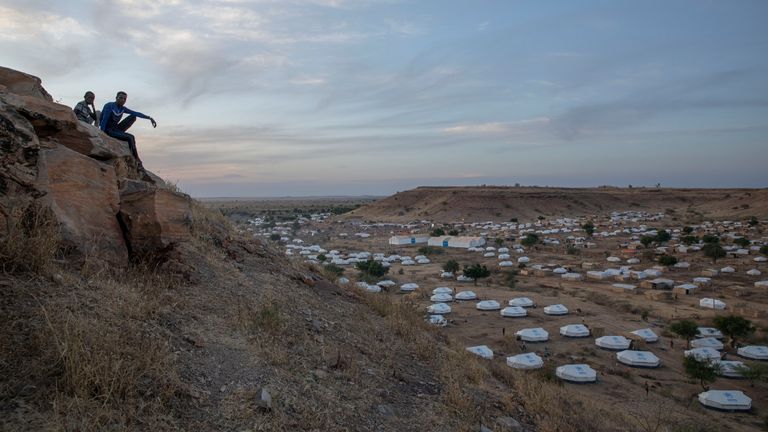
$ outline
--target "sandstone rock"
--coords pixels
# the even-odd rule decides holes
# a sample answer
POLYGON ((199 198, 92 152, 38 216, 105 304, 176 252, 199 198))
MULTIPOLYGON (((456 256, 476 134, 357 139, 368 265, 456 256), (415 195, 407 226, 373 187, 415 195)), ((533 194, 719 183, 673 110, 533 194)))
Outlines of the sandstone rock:
POLYGON ((134 181, 127 181, 120 193, 120 208, 119 217, 123 225, 130 253, 140 255, 161 254, 170 250, 177 244, 191 240, 191 218, 190 199, 186 195, 155 187, 144 182, 134 181))
POLYGON ((116 217, 119 209, 119 198, 114 170, 111 166, 87 157, 65 147, 60 146, 53 149, 47 149, 40 152, 39 168, 36 189, 46 192, 42 201, 52 209, 61 226, 63 239, 83 257, 92 256, 114 264, 123 265, 127 263, 127 251, 120 226, 116 217))
POLYGON ((51 102, 53 101, 51 95, 42 87, 41 80, 37 77, 18 71, 0 66, 0 92, 7 92, 27 96, 31 96, 51 102))

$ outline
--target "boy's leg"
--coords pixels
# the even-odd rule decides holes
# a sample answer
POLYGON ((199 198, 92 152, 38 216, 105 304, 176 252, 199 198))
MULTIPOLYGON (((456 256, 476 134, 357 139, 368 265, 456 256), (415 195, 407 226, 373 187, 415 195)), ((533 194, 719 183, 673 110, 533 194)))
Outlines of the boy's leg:
POLYGON ((136 121, 137 117, 133 115, 131 115, 125 118, 117 124, 117 129, 120 131, 124 132, 128 130, 134 123, 136 121))

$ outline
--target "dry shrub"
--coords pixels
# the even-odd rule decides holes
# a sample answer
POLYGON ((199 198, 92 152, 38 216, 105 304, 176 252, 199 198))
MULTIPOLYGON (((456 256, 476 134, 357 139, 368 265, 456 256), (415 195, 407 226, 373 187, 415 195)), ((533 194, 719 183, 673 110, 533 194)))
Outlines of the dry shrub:
POLYGON ((61 241, 59 226, 52 211, 48 208, 36 203, 32 203, 24 209, 16 214, 7 215, 5 231, 0 233, 0 269, 7 272, 30 272, 45 273, 49 268, 50 262, 59 250, 61 241))
POLYGON ((273 336, 278 336, 283 332, 287 323, 283 310, 283 306, 275 298, 268 297, 257 299, 250 299, 242 298, 236 305, 236 323, 239 330, 248 335, 253 335, 258 333, 273 336))
POLYGON ((231 223, 221 212, 207 208, 201 203, 195 200, 191 200, 190 205, 192 218, 191 225, 191 232, 194 238, 205 245, 212 245, 217 247, 221 247, 223 243, 235 230, 231 223))

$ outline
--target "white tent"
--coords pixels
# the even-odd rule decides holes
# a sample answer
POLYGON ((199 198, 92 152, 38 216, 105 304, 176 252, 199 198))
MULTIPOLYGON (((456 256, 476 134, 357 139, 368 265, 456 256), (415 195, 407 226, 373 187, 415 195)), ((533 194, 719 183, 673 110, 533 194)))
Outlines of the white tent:
POLYGON ((572 281, 578 281, 582 280, 582 275, 578 273, 566 273, 561 275, 561 278, 564 279, 572 281))
POLYGON ((452 272, 443 271, 442 273, 441 271, 440 277, 446 279, 452 278, 454 277, 454 273, 452 272))
POLYGON ((418 284, 414 283, 407 283, 400 286, 400 291, 405 292, 411 292, 415 290, 419 287, 418 284))
POLYGON ((619 335, 609 335, 607 336, 603 336, 595 339, 595 344, 600 347, 605 349, 614 350, 626 350, 629 348, 631 340, 619 335))
POLYGON ((524 353, 518 355, 507 357, 507 365, 512 368, 525 370, 536 369, 543 367, 543 359, 535 353, 524 353))
POLYGON ((451 308, 448 304, 444 303, 437 303, 432 305, 428 306, 427 311, 432 314, 446 314, 451 312, 451 308))
POLYGON ((735 273, 736 269, 730 266, 726 266, 728 267, 721 268, 720 271, 722 273, 735 273))
POLYGON ((560 304, 553 304, 555 305, 551 305, 544 307, 544 313, 548 315, 563 315, 568 314, 568 310, 564 305, 560 304))
POLYGON ((643 367, 654 368, 659 366, 660 362, 659 358, 649 351, 624 350, 617 353, 617 360, 624 364, 635 367, 643 367))
POLYGON ((417 262, 419 264, 429 264, 431 261, 429 259, 425 258, 420 258, 422 259, 418 259, 417 262))
POLYGON ((474 279, 470 277, 463 275, 461 275, 456 278, 457 283, 458 282, 472 282, 474 279))
POLYGON ((523 317, 527 316, 527 312, 524 308, 517 306, 508 306, 500 311, 500 315, 504 317, 523 317))
POLYGON ((337 281, 338 284, 344 285, 349 283, 350 281, 348 278, 344 277, 340 277, 337 281))
POLYGON ((485 240, 483 237, 465 236, 458 237, 450 237, 448 241, 448 247, 462 248, 477 247, 485 245, 485 240))
POLYGON ((500 253, 497 257, 498 259, 503 260, 507 260, 511 258, 509 254, 507 253, 500 253))
POLYGON ((449 287, 438 287, 434 289, 433 289, 432 293, 435 294, 451 294, 453 293, 453 289, 449 287))
POLYGON ((722 350, 724 347, 723 343, 719 340, 715 338, 711 337, 707 337, 705 338, 695 339, 691 341, 691 346, 694 348, 700 348, 707 347, 712 348, 718 350, 722 350))
POLYGON ((437 293, 439 294, 435 294, 430 297, 430 301, 435 302, 441 303, 446 302, 450 302, 454 299, 453 298, 451 294, 443 293, 437 293))
POLYGON ((526 256, 521 256, 523 257, 519 257, 517 260, 518 263, 524 263, 522 264, 528 263, 530 262, 530 258, 526 256))
POLYGON ((431 246, 435 246, 448 247, 449 245, 449 240, 452 238, 449 236, 439 236, 437 237, 430 237, 428 240, 428 245, 431 246))
POLYGON ((605 259, 609 262, 614 262, 612 263, 619 262, 622 260, 618 257, 612 256, 610 256, 605 259))
POLYGON ((394 281, 390 280, 384 280, 382 281, 377 282, 377 285, 381 287, 391 287, 397 284, 394 281))
POLYGON ((429 323, 439 327, 443 327, 447 325, 448 323, 447 319, 441 315, 430 315, 429 318, 429 323))
POLYGON ((768 360, 768 346, 759 346, 751 345, 739 348, 738 347, 737 354, 740 356, 751 359, 756 360, 768 360))
POLYGON ((726 307, 726 303, 720 300, 711 298, 702 298, 699 303, 700 307, 718 310, 724 310, 726 307))
POLYGON ((509 306, 530 307, 534 306, 534 303, 530 298, 526 297, 518 297, 512 299, 508 302, 509 306))
POLYGON ((514 266, 514 263, 511 261, 502 261, 498 263, 499 268, 500 267, 510 267, 514 266))
POLYGON ((548 340, 549 336, 548 332, 542 328, 525 328, 527 329, 522 329, 516 332, 516 336, 518 336, 522 341, 531 342, 543 342, 548 340))
POLYGON ((704 285, 708 285, 711 284, 711 278, 707 277, 696 277, 694 278, 693 279, 693 283, 700 286, 704 285))
POLYGON ((415 235, 413 236, 394 236, 390 237, 389 242, 390 245, 399 245, 418 244, 422 244, 427 243, 429 239, 429 235, 415 235))
POLYGON ((564 326, 560 327, 560 334, 567 337, 577 338, 584 337, 588 337, 591 333, 589 328, 582 324, 571 324, 564 326))
POLYGON ((747 366, 743 362, 739 361, 731 360, 716 360, 711 363, 719 367, 718 374, 725 377, 730 378, 742 378, 743 376, 742 372, 747 366))
POLYGON ((562 267, 557 267, 559 268, 555 268, 553 271, 554 274, 560 274, 560 275, 568 273, 567 269, 566 269, 562 267))
POLYGON ((768 280, 762 280, 764 281, 760 281, 754 282, 754 286, 757 288, 768 288, 768 280))
POLYGON ((461 291, 456 294, 455 297, 456 300, 473 300, 477 299, 477 296, 475 292, 471 291, 461 291))
POLYGON ((568 364, 556 368, 556 376, 566 381, 581 383, 597 382, 597 373, 589 365, 583 364, 568 364))
POLYGON ((698 395, 699 402, 703 405, 712 408, 729 411, 743 411, 750 410, 752 400, 741 391, 735 390, 709 390, 698 395))
POLYGON ((628 284, 616 283, 611 285, 614 286, 612 287, 620 289, 625 291, 624 292, 632 293, 636 291, 637 286, 632 284, 628 284))
POLYGON ((625 261, 627 262, 625 263, 630 264, 636 264, 640 263, 640 260, 637 258, 631 258, 625 261))
POLYGON ((754 262, 764 262, 768 261, 768 258, 762 256, 758 256, 753 259, 754 262))
POLYGON ((706 347, 702 348, 695 348, 688 350, 684 351, 684 356, 688 357, 694 356, 693 357, 699 360, 719 360, 721 355, 718 351, 713 348, 706 347))
POLYGON ((644 328, 646 329, 641 329, 633 331, 631 333, 640 337, 647 343, 657 342, 660 338, 649 328, 644 328))
POLYGON ((494 300, 485 300, 477 303, 476 308, 483 311, 499 310, 501 307, 498 301, 494 300))
POLYGON ((722 339, 723 335, 721 331, 716 328, 708 327, 698 327, 697 329, 698 333, 697 333, 696 337, 712 337, 722 339))
POLYGON ((760 276, 761 274, 761 272, 759 270, 755 269, 751 269, 747 271, 746 274, 750 276, 760 276))
POLYGON ((468 347, 467 346, 466 350, 481 357, 485 359, 493 359, 493 352, 488 346, 484 345, 468 347))
POLYGON ((608 276, 605 271, 588 271, 586 274, 587 278, 599 280, 603 280, 609 277, 608 276))

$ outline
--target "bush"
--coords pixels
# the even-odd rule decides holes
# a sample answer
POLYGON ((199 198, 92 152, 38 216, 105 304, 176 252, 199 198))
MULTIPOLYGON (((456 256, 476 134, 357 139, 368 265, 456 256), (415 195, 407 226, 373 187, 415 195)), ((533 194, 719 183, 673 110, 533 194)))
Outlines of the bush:
POLYGON ((719 329, 722 333, 730 338, 731 347, 735 348, 737 344, 737 340, 747 336, 755 332, 756 329, 753 325, 751 321, 740 316, 732 315, 727 316, 718 316, 714 318, 714 326, 719 329))
POLYGON ((679 260, 675 257, 670 255, 663 255, 658 258, 658 263, 665 266, 670 266, 675 265, 678 261, 679 260))
POLYGON ((569 255, 580 255, 581 253, 581 249, 573 245, 568 245, 566 248, 566 253, 569 255))
POLYGON ((719 243, 706 243, 702 248, 704 255, 713 259, 713 262, 716 262, 718 258, 726 257, 726 251, 721 247, 719 243))
POLYGON ((526 237, 521 240, 521 244, 524 246, 529 247, 534 245, 538 243, 539 242, 539 238, 537 234, 533 233, 528 233, 526 237))
POLYGON ((455 229, 450 229, 452 230, 448 231, 448 235, 454 236, 458 236, 460 232, 455 229))
POLYGON ((335 280, 344 274, 345 269, 335 264, 331 263, 323 266, 323 272, 326 277, 331 280, 335 280))
POLYGON ((698 331, 698 325, 694 321, 686 319, 672 323, 669 327, 669 330, 683 338, 687 341, 689 347, 691 338, 692 339, 697 335, 698 331))
POLYGON ((693 228, 689 226, 687 226, 683 228, 682 231, 684 234, 689 235, 693 232, 693 228))
POLYGON ((750 240, 744 237, 739 237, 741 238, 734 239, 733 243, 737 245, 742 247, 746 247, 750 246, 751 243, 750 240))
POLYGON ((697 243, 698 243, 699 240, 697 236, 686 235, 688 236, 683 236, 680 241, 686 245, 691 245, 697 243))
POLYGON ((448 260, 442 267, 443 271, 450 272, 454 273, 458 271, 460 267, 458 262, 454 260, 448 260))
POLYGON ((490 272, 485 265, 481 265, 476 263, 471 266, 465 266, 463 273, 466 276, 474 279, 474 284, 476 285, 478 279, 483 278, 490 276, 490 272))
POLYGON ((272 241, 279 241, 281 239, 281 235, 276 233, 275 234, 271 234, 269 238, 272 241))
POLYGON ((699 380, 702 387, 705 391, 707 388, 706 383, 714 382, 719 371, 719 367, 718 365, 707 360, 699 360, 693 356, 684 357, 684 367, 686 375, 690 378, 699 380))
POLYGON ((648 248, 650 244, 654 242, 656 238, 653 236, 642 236, 640 239, 640 241, 643 245, 644 247, 648 248))
POLYGON ((518 273, 516 270, 510 270, 505 272, 504 273, 504 279, 506 286, 512 289, 516 288, 516 277, 518 273))
POLYGON ((749 226, 755 226, 759 224, 759 223, 758 219, 754 216, 752 216, 747 222, 749 226))
POLYGON ((433 237, 437 237, 445 235, 445 232, 443 228, 436 228, 430 232, 430 235, 433 237))
POLYGON ((418 252, 423 255, 433 255, 442 254, 443 250, 442 249, 430 246, 423 246, 418 249, 418 252))
POLYGON ((595 231, 595 227, 594 222, 590 220, 581 226, 585 231, 587 235, 587 236, 592 237, 595 231))
POLYGON ((325 262, 327 260, 327 256, 324 254, 320 254, 317 256, 317 260, 321 262, 325 262))
POLYGON ((656 236, 655 237, 655 241, 659 243, 667 242, 671 239, 671 235, 667 231, 662 229, 658 231, 656 236))
POLYGON ((364 262, 357 262, 356 267, 360 272, 362 277, 375 278, 380 277, 389 272, 389 268, 383 266, 381 262, 370 259, 364 262))
POLYGON ((713 235, 709 234, 705 234, 702 238, 703 242, 708 244, 715 243, 719 243, 720 239, 718 236, 713 235))
POLYGON ((7 231, 0 227, 0 270, 8 272, 44 272, 48 267, 51 260, 59 250, 61 237, 58 224, 53 213, 49 208, 40 206, 32 203, 19 214, 11 214, 6 217, 15 219, 15 224, 9 219, 7 231))
POLYGON ((768 255, 768 245, 762 245, 760 249, 760 253, 764 255, 768 255))

